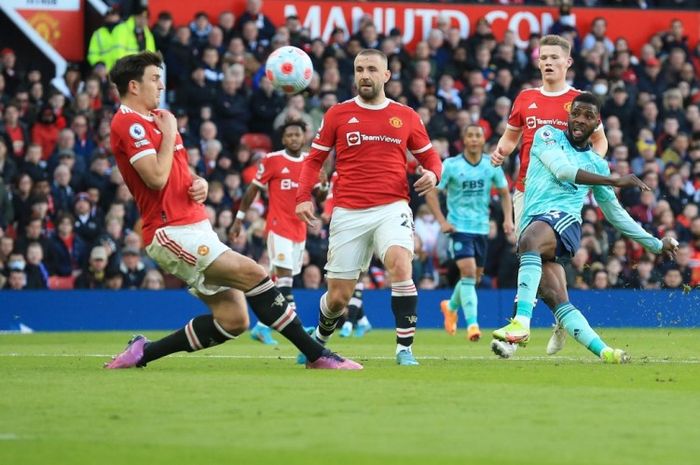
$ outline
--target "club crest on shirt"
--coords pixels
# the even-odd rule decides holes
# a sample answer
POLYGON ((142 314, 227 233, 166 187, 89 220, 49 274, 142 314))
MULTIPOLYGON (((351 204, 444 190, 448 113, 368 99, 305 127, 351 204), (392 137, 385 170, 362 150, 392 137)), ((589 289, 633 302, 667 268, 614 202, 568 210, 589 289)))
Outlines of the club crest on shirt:
POLYGON ((135 140, 139 140, 143 139, 146 135, 146 131, 142 125, 138 123, 135 123, 130 126, 129 131, 130 136, 135 140))
POLYGON ((392 117, 389 120, 390 125, 394 127, 395 128, 399 128, 403 126, 403 121, 398 117, 394 117, 396 116, 392 117))
POLYGON ((201 256, 206 256, 209 252, 209 247, 205 245, 200 245, 197 250, 197 253, 201 256))
POLYGON ((282 261, 286 260, 285 259, 285 255, 282 253, 278 253, 277 258, 277 260, 282 261))
POLYGON ((565 103, 563 107, 564 107, 564 110, 569 114, 572 106, 572 101, 565 103))

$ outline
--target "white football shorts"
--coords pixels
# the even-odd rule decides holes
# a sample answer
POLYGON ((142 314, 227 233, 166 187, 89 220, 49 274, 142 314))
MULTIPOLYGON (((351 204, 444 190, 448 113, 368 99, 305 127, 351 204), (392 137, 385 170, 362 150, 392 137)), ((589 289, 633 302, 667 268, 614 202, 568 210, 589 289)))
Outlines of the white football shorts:
POLYGON ((219 256, 230 248, 220 241, 207 219, 194 224, 177 226, 167 226, 156 230, 153 242, 145 249, 148 254, 163 270, 176 276, 184 281, 189 287, 189 291, 195 296, 199 293, 205 295, 214 295, 229 289, 229 287, 205 284, 204 272, 219 256))
POLYGON ((392 246, 399 246, 409 250, 413 255, 414 247, 414 234, 413 216, 407 201, 398 201, 393 203, 364 209, 348 209, 336 206, 333 211, 330 226, 328 260, 325 268, 328 278, 339 279, 357 279, 362 271, 367 271, 374 252, 383 262, 387 251, 392 246))
POLYGON ((303 260, 303 255, 305 248, 305 241, 300 242, 296 242, 270 231, 267 238, 267 249, 270 262, 271 272, 276 267, 284 268, 292 271, 293 276, 298 275, 301 271, 303 260))

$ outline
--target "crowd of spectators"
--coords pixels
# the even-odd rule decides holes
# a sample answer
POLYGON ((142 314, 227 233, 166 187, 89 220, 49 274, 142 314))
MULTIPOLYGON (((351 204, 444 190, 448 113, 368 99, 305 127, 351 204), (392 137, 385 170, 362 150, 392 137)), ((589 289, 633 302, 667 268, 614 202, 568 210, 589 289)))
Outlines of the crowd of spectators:
MULTIPOLYGON (((290 117, 307 121, 309 142, 320 125, 324 112, 333 104, 353 96, 352 59, 361 48, 379 48, 388 55, 391 78, 385 89, 389 97, 416 108, 442 158, 458 155, 462 148, 458 134, 473 121, 485 128, 488 152, 504 131, 512 101, 521 89, 541 85, 537 62, 537 35, 533 35, 527 48, 517 48, 512 31, 497 41, 487 20, 479 21, 472 36, 465 38, 442 17, 415 50, 406 49, 397 28, 382 36, 369 17, 362 18, 357 35, 336 28, 328 42, 310 36, 297 17, 288 16, 283 24, 274 24, 260 11, 260 0, 249 0, 247 10, 237 17, 227 10, 214 17, 199 12, 189 24, 174 24, 169 12, 159 12, 147 33, 136 25, 134 43, 143 48, 151 34, 167 68, 167 102, 177 118, 192 170, 210 182, 206 209, 221 240, 264 265, 268 261, 265 243, 265 203, 259 200, 246 212, 245 229, 238 238, 229 233, 237 206, 265 151, 280 148, 278 129, 290 117), (301 95, 287 97, 273 89, 263 72, 265 58, 274 48, 290 44, 307 50, 316 69, 310 87, 301 95)), ((4 44, 0 46, 0 287, 7 289, 79 288, 154 289, 183 286, 173 276, 163 276, 142 249, 139 214, 117 168, 109 145, 111 120, 119 99, 108 83, 106 59, 67 68, 65 79, 70 96, 46 85, 48 78, 4 44)), ((700 284, 700 58, 700 43, 688 43, 681 20, 674 20, 667 30, 654 34, 640 50, 631 51, 625 38, 616 36, 603 17, 595 20, 586 34, 579 35, 567 19, 572 7, 563 5, 551 31, 572 41, 574 64, 567 75, 570 85, 593 92, 602 101, 602 117, 610 147, 607 158, 614 174, 635 173, 652 188, 652 192, 619 191, 622 204, 652 235, 675 235, 682 244, 677 261, 664 264, 615 232, 604 220, 592 198, 583 211, 582 247, 567 267, 567 279, 573 288, 676 288, 700 284)), ((445 286, 456 277, 446 251, 446 239, 421 198, 412 198, 416 225, 414 279, 423 290, 445 286)), ((493 198, 488 261, 482 287, 515 287, 517 263, 515 237, 502 234, 499 199, 493 198)), ((303 272, 295 281, 295 287, 322 288, 328 233, 327 216, 323 225, 309 230, 303 272)), ((388 280, 378 260, 364 279, 367 288, 387 286, 388 280)), ((516 155, 504 167, 511 183, 518 167, 516 155)), ((415 162, 408 162, 407 177, 415 176, 415 162)), ((107 31, 117 26, 120 17, 111 16, 107 31)))

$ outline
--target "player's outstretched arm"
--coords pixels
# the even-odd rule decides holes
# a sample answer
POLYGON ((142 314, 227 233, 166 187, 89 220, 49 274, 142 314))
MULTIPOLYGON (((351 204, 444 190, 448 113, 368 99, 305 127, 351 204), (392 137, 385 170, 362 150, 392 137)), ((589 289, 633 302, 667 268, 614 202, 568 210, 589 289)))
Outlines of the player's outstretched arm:
POLYGON ((248 187, 246 190, 239 206, 238 212, 236 213, 234 222, 232 226, 234 237, 238 237, 242 229, 242 224, 247 210, 257 197, 260 189, 258 185, 253 182, 248 187))
POLYGON ((643 229, 628 213, 620 204, 612 190, 608 187, 597 187, 593 189, 594 196, 606 219, 619 231, 627 237, 638 243, 648 251, 657 254, 663 253, 670 258, 674 258, 678 248, 678 243, 675 239, 668 237, 661 240, 653 236, 643 229))
POLYGON ((559 148, 554 147, 541 152, 534 150, 531 153, 542 161, 543 165, 560 181, 565 182, 571 182, 582 185, 599 186, 610 186, 622 188, 629 187, 636 187, 642 190, 650 190, 650 188, 634 175, 627 175, 619 178, 615 178, 605 175, 601 175, 581 169, 569 162, 563 151, 559 148))

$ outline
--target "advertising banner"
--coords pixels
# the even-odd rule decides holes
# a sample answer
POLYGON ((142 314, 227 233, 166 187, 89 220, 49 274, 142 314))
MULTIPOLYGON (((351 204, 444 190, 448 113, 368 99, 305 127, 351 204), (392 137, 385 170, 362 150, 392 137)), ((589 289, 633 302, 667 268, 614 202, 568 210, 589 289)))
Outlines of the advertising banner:
POLYGON ((84 59, 84 39, 83 35, 84 21, 84 11, 81 7, 82 0, 2 0, 15 9, 53 48, 67 60, 74 61, 80 61, 84 59))
MULTIPOLYGON (((380 32, 387 33, 394 27, 401 29, 404 42, 411 48, 419 41, 424 39, 441 16, 448 18, 453 26, 459 27, 464 38, 473 33, 477 21, 484 17, 491 22, 495 36, 500 40, 506 30, 514 30, 518 45, 524 45, 531 33, 546 33, 558 16, 557 8, 490 5, 376 2, 264 0, 262 10, 276 26, 283 24, 286 16, 297 15, 305 27, 309 28, 312 37, 321 37, 326 41, 335 27, 343 28, 352 34, 356 32, 360 19, 364 15, 370 15, 380 32)), ((573 19, 581 37, 586 35, 594 18, 603 17, 607 19, 609 39, 625 37, 636 52, 655 33, 669 29, 671 20, 678 18, 682 20, 691 45, 695 44, 700 36, 700 13, 688 11, 619 9, 614 8, 573 8, 573 19)), ((245 2, 229 0, 210 0, 204 5, 188 2, 174 2, 167 0, 150 0, 151 13, 154 18, 160 11, 171 11, 177 24, 188 24, 197 11, 206 11, 214 23, 220 11, 231 10, 238 18, 245 8, 245 2)))

